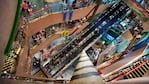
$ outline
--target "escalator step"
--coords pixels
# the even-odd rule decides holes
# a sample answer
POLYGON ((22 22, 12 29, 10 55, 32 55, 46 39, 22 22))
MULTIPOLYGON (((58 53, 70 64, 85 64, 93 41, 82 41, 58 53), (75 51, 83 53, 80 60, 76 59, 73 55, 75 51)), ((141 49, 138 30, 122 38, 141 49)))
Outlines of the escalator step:
POLYGON ((142 71, 137 70, 136 71, 140 76, 138 77, 142 77, 144 75, 140 72, 142 71))
POLYGON ((127 79, 131 79, 131 76, 129 75, 126 76, 127 79))
POLYGON ((147 72, 148 69, 149 71, 149 66, 145 65, 144 66, 147 72))
POLYGON ((146 73, 147 70, 145 66, 142 66, 142 68, 146 73))
POLYGON ((135 78, 137 77, 135 73, 134 72, 131 73, 134 79, 135 78))
POLYGON ((149 65, 148 64, 144 65, 148 68, 146 69, 149 70, 149 65))
POLYGON ((149 66, 149 62, 147 62, 147 66, 149 66))
POLYGON ((143 67, 139 68, 140 71, 144 76, 145 72, 145 71, 141 68, 143 67))
POLYGON ((138 77, 140 77, 138 73, 136 71, 132 72, 135 74, 135 78, 138 77))
POLYGON ((128 79, 128 75, 127 75, 123 77, 125 78, 123 79, 128 79))
POLYGON ((134 78, 133 74, 131 73, 127 76, 129 76, 129 79, 134 78))

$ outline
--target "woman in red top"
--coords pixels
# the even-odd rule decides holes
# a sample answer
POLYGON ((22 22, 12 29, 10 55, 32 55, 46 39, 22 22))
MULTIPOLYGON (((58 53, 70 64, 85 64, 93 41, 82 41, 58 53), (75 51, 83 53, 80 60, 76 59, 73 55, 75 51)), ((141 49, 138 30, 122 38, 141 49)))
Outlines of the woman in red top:
POLYGON ((27 2, 25 0, 22 5, 24 6, 22 6, 24 10, 27 10, 28 9, 27 4, 27 2))
POLYGON ((22 12, 24 16, 27 14, 28 7, 27 6, 27 2, 25 1, 23 1, 22 6, 22 12))

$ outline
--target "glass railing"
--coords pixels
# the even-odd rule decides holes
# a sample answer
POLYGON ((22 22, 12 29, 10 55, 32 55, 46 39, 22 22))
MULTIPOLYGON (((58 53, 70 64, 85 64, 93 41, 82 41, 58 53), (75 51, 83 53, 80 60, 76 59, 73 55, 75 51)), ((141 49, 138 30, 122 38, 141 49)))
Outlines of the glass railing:
POLYGON ((53 4, 48 4, 45 8, 41 8, 41 10, 36 11, 30 14, 26 14, 25 17, 27 20, 28 21, 30 21, 43 16, 51 13, 58 12, 63 12, 64 11, 76 9, 86 7, 91 5, 94 3, 91 3, 87 2, 89 3, 81 2, 75 4, 69 5, 67 5, 62 2, 60 3, 61 2, 53 4))

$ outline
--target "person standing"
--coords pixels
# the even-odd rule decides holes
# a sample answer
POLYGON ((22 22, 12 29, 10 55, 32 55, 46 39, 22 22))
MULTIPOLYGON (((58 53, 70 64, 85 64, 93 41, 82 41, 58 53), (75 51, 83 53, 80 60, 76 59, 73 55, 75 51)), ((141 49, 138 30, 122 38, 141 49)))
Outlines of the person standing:
POLYGON ((24 16, 26 16, 28 8, 27 7, 27 2, 25 1, 23 1, 22 6, 22 12, 24 16))
POLYGON ((28 14, 32 14, 32 6, 29 1, 28 3, 27 1, 27 10, 28 14))

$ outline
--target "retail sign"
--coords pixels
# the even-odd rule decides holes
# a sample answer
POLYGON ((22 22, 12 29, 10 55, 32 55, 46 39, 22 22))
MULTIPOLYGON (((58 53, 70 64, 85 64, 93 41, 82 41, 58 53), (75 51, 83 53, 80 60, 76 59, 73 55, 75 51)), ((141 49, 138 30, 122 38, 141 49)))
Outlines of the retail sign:
POLYGON ((64 37, 69 35, 69 31, 63 31, 62 33, 61 31, 61 36, 64 37))

